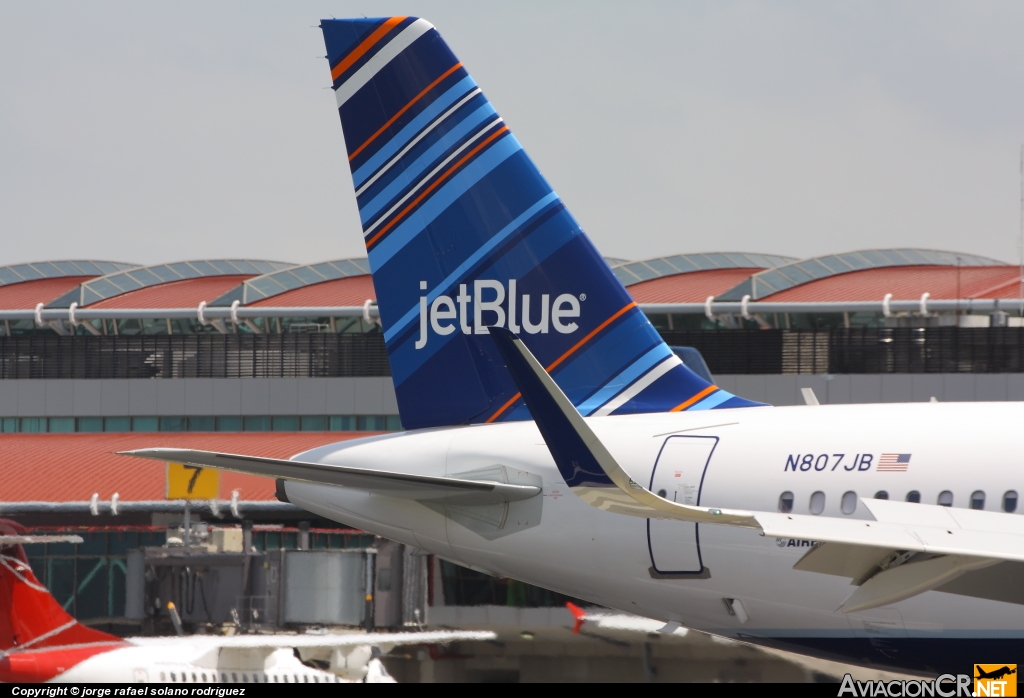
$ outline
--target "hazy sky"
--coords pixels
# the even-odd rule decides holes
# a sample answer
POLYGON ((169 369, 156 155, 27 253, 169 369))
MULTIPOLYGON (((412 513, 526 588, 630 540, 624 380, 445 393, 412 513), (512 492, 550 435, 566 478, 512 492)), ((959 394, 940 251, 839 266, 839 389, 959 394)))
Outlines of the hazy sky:
POLYGON ((365 254, 318 22, 322 16, 423 15, 438 28, 604 254, 637 259, 682 252, 740 250, 805 256, 870 247, 907 246, 962 250, 1016 262, 1020 199, 1019 150, 1024 138, 1024 4, 1017 2, 771 2, 375 2, 3 2, 0 15, 0 264, 61 258, 94 258, 149 263, 201 258, 242 257, 311 262, 365 254))

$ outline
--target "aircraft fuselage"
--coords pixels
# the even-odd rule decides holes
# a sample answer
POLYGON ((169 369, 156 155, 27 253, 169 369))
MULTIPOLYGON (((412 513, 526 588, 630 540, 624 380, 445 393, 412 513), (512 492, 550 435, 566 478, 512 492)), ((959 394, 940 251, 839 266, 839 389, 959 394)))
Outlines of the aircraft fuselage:
MULTIPOLYGON (((836 610, 855 589, 849 578, 792 569, 813 542, 767 538, 754 530, 629 517, 594 509, 569 491, 533 421, 425 430, 332 445, 302 454, 295 459, 428 475, 462 476, 504 465, 511 477, 540 477, 542 494, 506 504, 463 506, 405 500, 335 487, 288 481, 286 491, 290 501, 319 515, 362 528, 464 565, 502 577, 510 577, 613 608, 721 635, 859 662, 921 670, 948 669, 947 661, 984 661, 1024 645, 1024 611, 1019 604, 931 591, 889 606, 848 614, 836 610), (739 600, 738 613, 723 600, 739 600), (963 654, 965 640, 973 653, 963 654)), ((921 502, 933 504, 952 494, 952 506, 965 507, 982 492, 986 510, 1002 511, 1005 493, 1020 490, 1023 458, 1013 436, 1024 422, 1024 403, 922 404, 760 408, 591 418, 587 421, 631 478, 670 499, 702 506, 775 512, 791 497, 793 513, 871 519, 857 499, 886 495, 900 501, 917 491, 921 502)), ((1016 563, 1001 563, 999 575, 1013 574, 1016 563)))

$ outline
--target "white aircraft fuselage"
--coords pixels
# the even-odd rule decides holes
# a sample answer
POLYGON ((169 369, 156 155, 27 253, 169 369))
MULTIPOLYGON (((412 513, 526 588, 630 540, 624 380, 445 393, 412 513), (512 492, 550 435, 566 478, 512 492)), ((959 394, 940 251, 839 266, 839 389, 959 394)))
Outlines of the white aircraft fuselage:
MULTIPOLYGON (((540 479, 541 495, 505 504, 469 507, 430 505, 343 488, 290 481, 285 486, 289 501, 326 518, 350 524, 484 572, 517 579, 609 607, 721 635, 859 662, 926 671, 963 656, 964 642, 979 656, 994 647, 1020 646, 1024 633, 1024 609, 1014 604, 933 590, 888 606, 849 614, 837 610, 855 589, 850 578, 792 569, 813 543, 765 537, 755 530, 625 516, 595 509, 569 491, 533 421, 416 431, 331 445, 295 456, 297 460, 427 475, 461 476, 498 465, 540 479)), ((708 507, 777 512, 782 493, 792 493, 792 513, 851 518, 872 518, 850 494, 869 499, 881 492, 899 502, 918 491, 922 503, 936 504, 941 492, 952 493, 954 507, 967 507, 976 491, 985 493, 984 509, 1002 511, 1004 493, 1020 489, 1024 459, 1012 436, 1024 423, 1024 403, 926 403, 762 408, 589 418, 587 422, 633 480, 674 501, 708 507)))

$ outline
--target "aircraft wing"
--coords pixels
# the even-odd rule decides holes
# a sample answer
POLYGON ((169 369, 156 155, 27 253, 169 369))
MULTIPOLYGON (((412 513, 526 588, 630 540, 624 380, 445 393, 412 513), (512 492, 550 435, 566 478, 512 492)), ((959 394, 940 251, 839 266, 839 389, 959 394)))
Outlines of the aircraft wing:
POLYGON ((531 497, 540 493, 541 487, 524 484, 511 484, 490 479, 473 479, 430 476, 389 472, 370 469, 196 450, 172 448, 149 448, 122 452, 118 454, 168 462, 172 462, 303 482, 346 487, 394 497, 471 505, 514 501, 531 497))
POLYGON ((602 510, 635 517, 668 519, 754 529, 764 536, 807 540, 819 543, 798 562, 795 569, 850 577, 858 588, 839 610, 850 612, 886 605, 947 584, 965 574, 1007 561, 1024 562, 1024 517, 1006 514, 882 500, 860 500, 874 520, 829 517, 684 505, 660 497, 630 478, 521 340, 504 328, 491 327, 491 333, 567 485, 584 501, 602 510))

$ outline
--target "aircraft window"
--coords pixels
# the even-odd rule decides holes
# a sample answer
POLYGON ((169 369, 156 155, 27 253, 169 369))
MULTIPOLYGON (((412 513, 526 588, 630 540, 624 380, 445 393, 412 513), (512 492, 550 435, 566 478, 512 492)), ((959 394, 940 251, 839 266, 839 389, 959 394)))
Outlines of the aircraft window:
POLYGON ((1018 496, 1016 491, 1010 490, 1005 493, 1003 499, 1003 510, 1008 513, 1012 513, 1017 509, 1018 496))
POLYGON ((309 675, 304 674, 303 677, 303 682, 308 683, 309 681, 309 675))
POLYGON ((953 503, 953 493, 950 491, 944 491, 939 494, 937 502, 940 506, 952 507, 953 503))
POLYGON ((811 496, 809 509, 811 514, 817 515, 823 512, 825 505, 826 497, 824 492, 820 491, 816 491, 811 496))
POLYGON ((273 682, 275 682, 275 683, 279 682, 279 678, 277 674, 273 675, 273 682))
POLYGON ((666 498, 668 492, 664 489, 659 489, 657 495, 662 498, 666 498))
POLYGON ((231 677, 232 675, 232 682, 238 682, 238 678, 237 673, 233 672, 232 671, 231 677))
POLYGON ((971 509, 982 510, 985 508, 985 493, 979 490, 972 493, 970 503, 971 509))
POLYGON ((222 671, 221 678, 221 682, 227 682, 227 674, 223 672, 222 671))
POLYGON ((175 672, 171 672, 170 675, 172 683, 177 681, 175 672))
POLYGON ((319 683, 319 677, 316 675, 313 676, 314 682, 315 683, 319 683))
POLYGON ((779 496, 778 509, 781 513, 790 513, 793 508, 794 496, 792 492, 786 491, 779 496))
POLYGON ((843 494, 841 502, 841 510, 843 514, 849 515, 855 512, 857 505, 857 494, 851 490, 843 494))
POLYGON ((888 500, 889 496, 888 492, 883 490, 884 491, 879 491, 875 493, 874 498, 882 500, 888 500))
POLYGON ((192 680, 193 682, 197 682, 197 675, 194 673, 192 673, 192 680))
POLYGON ((920 492, 916 491, 909 491, 906 497, 906 501, 912 503, 920 503, 921 499, 920 492))

